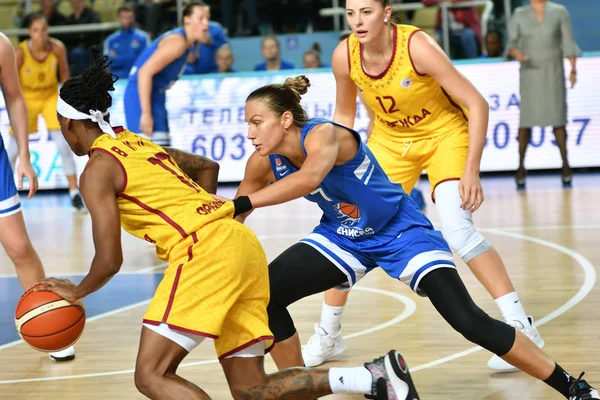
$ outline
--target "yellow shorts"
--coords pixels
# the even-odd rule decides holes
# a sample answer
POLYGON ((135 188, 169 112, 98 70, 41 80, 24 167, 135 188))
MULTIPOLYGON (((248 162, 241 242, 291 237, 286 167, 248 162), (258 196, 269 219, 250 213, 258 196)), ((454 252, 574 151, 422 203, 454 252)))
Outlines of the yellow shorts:
MULTIPOLYGON (((58 89, 59 88, 41 91, 33 91, 23 90, 24 97, 26 104, 28 116, 28 122, 29 134, 38 132, 38 116, 42 115, 48 130, 60 130, 60 126, 58 121, 56 108, 59 94, 58 89)), ((13 133, 11 128, 10 133, 13 133)))
POLYGON ((368 147, 374 155, 383 169, 393 182, 400 183, 406 193, 410 192, 424 169, 427 173, 430 182, 432 198, 436 185, 449 180, 461 180, 467 161, 469 140, 468 132, 453 132, 429 139, 425 139, 406 143, 400 147, 395 143, 383 140, 378 140, 377 136, 373 135, 369 138, 368 147))
POLYGON ((257 342, 265 341, 265 348, 270 349, 274 341, 274 337, 269 328, 267 310, 270 295, 268 266, 264 250, 253 232, 245 226, 229 218, 224 218, 208 224, 176 246, 170 254, 169 265, 144 317, 144 323, 158 325, 164 322, 172 329, 207 337, 214 339, 217 356, 221 359, 239 351, 257 342))

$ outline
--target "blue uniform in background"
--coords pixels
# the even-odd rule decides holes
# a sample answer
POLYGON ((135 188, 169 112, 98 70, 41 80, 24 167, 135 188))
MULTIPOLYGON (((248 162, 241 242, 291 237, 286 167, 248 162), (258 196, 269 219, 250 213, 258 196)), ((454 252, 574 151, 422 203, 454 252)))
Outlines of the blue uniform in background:
MULTIPOLYGON (((182 56, 176 59, 169 64, 161 71, 154 75, 151 96, 151 108, 154 121, 154 132, 169 132, 168 119, 166 107, 166 90, 179 79, 184 70, 189 51, 189 48, 182 56)), ((157 49, 160 41, 168 35, 181 35, 185 38, 187 37, 183 28, 176 28, 165 33, 158 38, 148 47, 141 54, 136 61, 130 73, 128 84, 125 90, 124 99, 124 106, 127 125, 128 129, 135 133, 140 133, 139 125, 142 112, 141 107, 138 89, 138 71, 157 49)))
POLYGON ((211 21, 209 24, 209 35, 211 39, 211 43, 209 44, 199 43, 197 49, 195 45, 191 51, 193 52, 198 51, 198 56, 194 64, 186 64, 185 70, 185 74, 201 74, 218 72, 218 68, 215 59, 215 54, 218 48, 224 44, 229 43, 229 39, 223 27, 219 23, 211 21))
MULTIPOLYGON (((282 59, 280 62, 280 70, 284 70, 293 69, 295 68, 293 64, 292 63, 282 59)), ((267 69, 267 65, 266 61, 255 65, 254 70, 255 71, 266 71, 267 69)))
POLYGON ((151 43, 149 35, 143 31, 135 28, 129 29, 121 29, 108 36, 104 43, 104 53, 112 62, 110 69, 112 73, 125 80, 129 75, 131 69, 139 56, 151 43))
MULTIPOLYGON (((348 287, 353 285, 368 272, 378 266, 395 279, 400 279, 417 292, 420 280, 431 270, 446 267, 455 268, 451 250, 439 231, 434 230, 432 224, 402 188, 400 184, 392 183, 358 133, 350 129, 360 146, 354 158, 342 165, 334 166, 316 190, 306 197, 309 201, 317 203, 323 212, 320 224, 300 242, 310 245, 320 252, 348 276, 348 287)), ((284 156, 276 154, 269 156, 273 173, 278 180, 298 171, 284 156)), ((303 150, 306 136, 319 124, 330 123, 342 126, 330 120, 315 118, 308 121, 300 131, 303 150)))
POLYGON ((21 211, 21 205, 15 182, 12 168, 1 135, 0 136, 0 218, 6 217, 12 215, 21 211))

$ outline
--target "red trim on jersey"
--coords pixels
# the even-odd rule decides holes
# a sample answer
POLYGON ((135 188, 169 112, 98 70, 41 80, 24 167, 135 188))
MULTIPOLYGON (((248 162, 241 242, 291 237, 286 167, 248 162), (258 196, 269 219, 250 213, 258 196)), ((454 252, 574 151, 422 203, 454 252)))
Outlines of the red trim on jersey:
POLYGON ((463 110, 461 106, 455 102, 445 90, 442 86, 441 89, 444 94, 452 105, 458 109, 459 109, 463 116, 466 121, 468 121, 468 119, 463 110))
POLYGON ((454 181, 456 180, 460 181, 461 178, 459 177, 457 178, 450 178, 444 179, 438 182, 434 187, 431 193, 432 202, 435 204, 435 198, 434 196, 435 190, 439 184, 450 181, 454 181))
POLYGON ((165 312, 161 321, 166 323, 168 317, 171 310, 174 299, 179 281, 183 264, 180 264, 177 269, 176 274, 174 281, 169 298, 169 299, 165 312))
POLYGON ((124 130, 123 126, 116 126, 112 128, 115 133, 120 133, 124 131, 125 129, 124 130))
POLYGON ((384 77, 392 65, 396 55, 397 47, 397 27, 393 24, 393 48, 392 55, 389 61, 387 66, 381 74, 377 75, 371 75, 366 72, 364 68, 363 59, 363 46, 359 43, 360 49, 360 61, 362 70, 365 75, 372 79, 380 79, 384 77))
POLYGON ((147 205, 136 198, 125 194, 121 194, 121 197, 130 201, 136 204, 143 209, 152 213, 162 218, 166 222, 176 229, 184 239, 188 236, 182 227, 161 211, 155 209, 147 205))
POLYGON ((424 76, 427 74, 421 73, 416 69, 410 51, 410 46, 411 40, 414 34, 418 32, 422 32, 421 28, 417 30, 413 31, 409 36, 407 44, 407 50, 411 64, 412 67, 415 73, 420 76, 424 76))
MULTIPOLYGON (((168 327, 173 330, 205 337, 213 339, 216 339, 220 336, 216 335, 207 333, 199 331, 197 331, 185 328, 170 324, 167 324, 168 327)), ((156 326, 157 326, 164 322, 161 322, 155 321, 144 319, 143 318, 143 323, 156 326)))
POLYGON ((193 245, 197 243, 198 241, 197 237, 196 232, 193 232, 191 235, 193 240, 193 244, 188 247, 188 262, 192 261, 193 257, 193 245))
MULTIPOLYGON (((250 341, 245 344, 234 349, 220 356, 219 355, 219 360, 222 360, 227 357, 240 351, 249 347, 254 344, 267 340, 274 340, 274 336, 264 336, 257 338, 250 341)), ((270 351, 271 350, 273 346, 271 346, 267 349, 270 351)), ((268 351, 265 351, 265 355, 268 352, 268 351)))
POLYGON ((118 164, 120 167, 122 171, 123 175, 123 183, 119 193, 118 192, 118 196, 123 196, 123 194, 126 188, 128 181, 127 174, 126 170, 121 162, 117 156, 108 150, 104 148, 96 147, 94 147, 90 149, 90 156, 92 151, 98 151, 106 154, 113 158, 118 164))
POLYGON ((347 56, 347 60, 348 64, 349 72, 351 71, 351 58, 350 53, 349 40, 349 36, 346 40, 347 56))

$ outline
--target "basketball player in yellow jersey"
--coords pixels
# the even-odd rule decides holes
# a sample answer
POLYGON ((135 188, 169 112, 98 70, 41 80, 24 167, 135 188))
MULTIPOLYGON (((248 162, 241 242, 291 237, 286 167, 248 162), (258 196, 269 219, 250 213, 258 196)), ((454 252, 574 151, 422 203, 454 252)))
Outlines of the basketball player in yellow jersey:
MULTIPOLYGON (((205 391, 175 374, 178 366, 188 353, 207 337, 214 339, 216 350, 234 398, 289 399, 317 398, 331 393, 337 379, 352 383, 357 373, 367 374, 367 393, 378 399, 405 398, 411 384, 400 372, 391 378, 385 368, 375 377, 364 367, 337 369, 333 384, 328 370, 290 369, 267 375, 264 370, 264 356, 273 343, 266 310, 270 292, 267 262, 263 249, 251 230, 233 219, 236 210, 247 211, 243 199, 232 202, 213 197, 185 174, 184 169, 198 177, 201 172, 191 164, 179 166, 170 155, 177 153, 121 128, 113 129, 107 121, 114 81, 106 63, 107 57, 97 54, 83 75, 71 78, 62 87, 57 107, 62 132, 71 149, 79 156, 90 155, 81 179, 81 190, 90 211, 96 253, 88 274, 78 286, 66 280, 48 279, 39 290, 53 291, 69 301, 75 301, 101 288, 120 268, 123 257, 120 238, 121 227, 142 240, 155 242, 158 256, 170 263, 145 314, 135 372, 135 384, 140 392, 152 399, 209 399, 205 391)), ((378 363, 394 355, 393 350, 378 363)))
MULTIPOLYGON (((58 96, 58 77, 63 84, 69 77, 69 71, 65 46, 59 41, 48 36, 48 24, 44 17, 40 15, 32 18, 30 22, 29 31, 30 39, 21 42, 16 50, 17 64, 21 84, 28 111, 29 134, 38 132, 38 114, 43 117, 51 138, 56 145, 61 157, 62 167, 68 181, 69 192, 73 208, 79 212, 86 212, 78 187, 74 156, 61 134, 56 114, 56 104, 58 96)), ((14 166, 18 154, 15 140, 12 136, 8 149, 10 162, 14 166)))
MULTIPOLYGON (((496 301, 507 323, 523 331, 541 348, 545 343, 524 310, 498 253, 473 225, 472 216, 484 199, 479 177, 480 163, 487 130, 489 109, 487 102, 472 84, 457 70, 432 38, 414 26, 392 24, 390 20, 392 11, 388 0, 346 0, 346 17, 353 34, 334 50, 332 65, 337 87, 334 120, 349 127, 354 126, 357 89, 375 116, 373 132, 368 141, 368 146, 392 181, 401 183, 405 192, 410 192, 422 170, 426 170, 440 220, 442 233, 452 249, 465 262, 496 301)), ((327 291, 320 323, 315 326, 315 333, 302 353, 307 366, 318 365, 343 353, 345 349, 340 330, 341 315, 348 296, 347 292, 327 291)), ((509 371, 515 368, 494 355, 487 365, 497 371, 509 371)))

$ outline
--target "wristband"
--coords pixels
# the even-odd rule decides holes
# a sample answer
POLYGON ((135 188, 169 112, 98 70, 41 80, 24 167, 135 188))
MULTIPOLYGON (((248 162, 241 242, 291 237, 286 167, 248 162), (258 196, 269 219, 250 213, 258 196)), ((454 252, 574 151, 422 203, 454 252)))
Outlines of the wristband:
POLYGON ((245 213, 249 211, 253 208, 252 204, 248 196, 241 196, 233 200, 234 206, 235 211, 233 216, 234 218, 239 215, 245 213))

